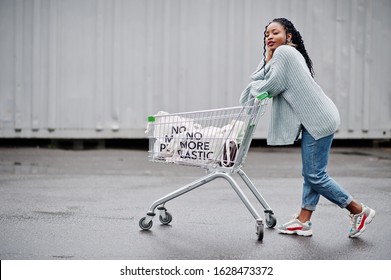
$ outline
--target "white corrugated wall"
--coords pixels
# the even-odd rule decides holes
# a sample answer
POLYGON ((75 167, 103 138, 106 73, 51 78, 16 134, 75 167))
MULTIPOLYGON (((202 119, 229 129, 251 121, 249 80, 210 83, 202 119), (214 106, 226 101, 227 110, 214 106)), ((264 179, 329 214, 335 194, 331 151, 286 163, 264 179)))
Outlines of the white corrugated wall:
MULTIPOLYGON (((314 64, 317 80, 324 90, 336 103, 341 113, 342 124, 335 138, 341 139, 360 138, 372 139, 383 138, 389 139, 391 134, 391 57, 389 47, 391 43, 391 0, 280 0, 270 1, 248 0, 4 0, 0 0, 0 138, 143 138, 147 116, 161 110, 174 112, 236 106, 242 89, 247 85, 249 76, 261 59, 264 26, 275 17, 286 17, 291 19, 301 33, 314 64)), ((268 115, 265 115, 255 137, 265 138, 268 125, 268 115)))

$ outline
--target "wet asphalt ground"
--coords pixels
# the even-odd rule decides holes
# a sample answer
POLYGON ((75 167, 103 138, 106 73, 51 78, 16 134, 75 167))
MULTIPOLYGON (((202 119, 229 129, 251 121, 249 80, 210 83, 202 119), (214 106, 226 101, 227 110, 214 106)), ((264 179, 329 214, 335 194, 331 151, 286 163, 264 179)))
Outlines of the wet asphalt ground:
MULTIPOLYGON (((119 149, 73 151, 72 150, 21 148, 0 148, 0 260, 22 259, 33 260, 84 260, 130 259, 137 260, 177 259, 214 260, 252 260, 259 259, 282 260, 359 260, 391 259, 391 148, 332 148, 329 167, 329 174, 352 193, 354 198, 365 203, 377 211, 376 217, 361 237, 354 239, 347 238, 350 225, 347 211, 336 206, 322 198, 312 220, 314 233, 312 237, 289 236, 280 234, 274 229, 265 228, 263 241, 259 242, 255 233, 255 220, 225 179, 218 179, 167 203, 166 207, 174 218, 169 226, 161 225, 158 218, 154 217, 152 230, 142 231, 138 224, 153 202, 164 195, 205 175, 205 170, 198 168, 149 162, 146 151, 119 149)), ((278 224, 288 221, 299 209, 302 183, 300 148, 251 148, 243 169, 256 185, 275 213, 278 224)), ((263 212, 262 208, 238 177, 234 175, 244 192, 259 212, 263 212)))

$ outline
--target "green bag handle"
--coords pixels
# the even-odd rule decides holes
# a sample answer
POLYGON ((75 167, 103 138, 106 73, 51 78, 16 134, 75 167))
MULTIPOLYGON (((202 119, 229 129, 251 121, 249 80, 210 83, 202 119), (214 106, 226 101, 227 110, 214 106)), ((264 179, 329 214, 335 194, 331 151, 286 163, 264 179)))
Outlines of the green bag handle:
POLYGON ((257 99, 261 101, 267 98, 271 98, 273 97, 269 95, 268 92, 264 91, 262 92, 261 93, 261 94, 256 97, 257 99))

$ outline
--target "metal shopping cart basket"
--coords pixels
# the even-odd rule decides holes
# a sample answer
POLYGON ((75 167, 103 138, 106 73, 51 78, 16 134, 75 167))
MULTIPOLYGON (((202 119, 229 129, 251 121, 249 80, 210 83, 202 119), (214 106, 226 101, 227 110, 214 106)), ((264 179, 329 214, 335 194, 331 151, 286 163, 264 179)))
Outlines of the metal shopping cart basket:
POLYGON ((264 209, 266 226, 273 228, 276 224, 276 219, 271 208, 243 170, 242 166, 246 158, 258 121, 265 111, 269 96, 267 92, 263 92, 258 97, 251 100, 242 106, 172 114, 160 112, 156 115, 148 117, 149 159, 154 162, 177 164, 205 168, 207 171, 207 175, 172 192, 154 202, 145 216, 139 220, 139 226, 144 230, 149 230, 152 226, 152 220, 155 215, 155 210, 159 210, 159 219, 162 224, 168 225, 172 220, 172 216, 164 206, 167 202, 218 178, 222 178, 227 180, 255 219, 256 223, 256 232, 259 241, 263 239, 264 226, 263 220, 243 192, 232 175, 237 173, 242 179, 260 203, 264 209))

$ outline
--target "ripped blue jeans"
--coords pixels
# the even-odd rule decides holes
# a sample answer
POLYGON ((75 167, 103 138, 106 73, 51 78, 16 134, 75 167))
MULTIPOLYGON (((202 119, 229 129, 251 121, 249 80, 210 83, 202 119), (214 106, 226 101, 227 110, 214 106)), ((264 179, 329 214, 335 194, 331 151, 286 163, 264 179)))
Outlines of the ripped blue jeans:
POLYGON ((301 146, 302 148, 302 174, 304 178, 302 198, 302 208, 307 210, 314 211, 321 195, 330 201, 342 208, 344 208, 352 202, 353 198, 349 193, 332 178, 328 174, 326 169, 328 162, 329 154, 334 135, 332 135, 316 140, 309 134, 307 130, 303 127, 302 132, 301 146))

